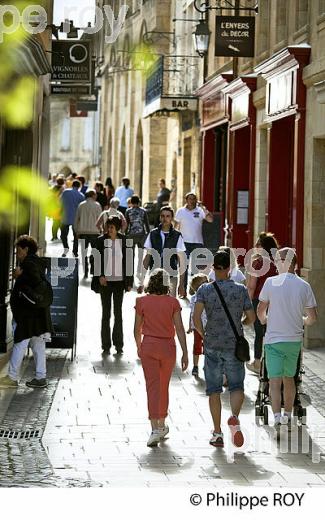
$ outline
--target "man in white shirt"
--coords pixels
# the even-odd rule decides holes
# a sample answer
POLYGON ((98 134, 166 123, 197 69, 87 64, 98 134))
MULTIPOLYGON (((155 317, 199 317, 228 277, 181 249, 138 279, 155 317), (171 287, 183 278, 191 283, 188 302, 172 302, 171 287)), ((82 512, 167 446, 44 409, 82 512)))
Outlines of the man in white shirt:
MULTIPOLYGON (((197 196, 191 192, 185 195, 186 203, 184 207, 178 209, 175 216, 176 226, 175 226, 181 233, 183 237, 186 249, 186 254, 189 265, 189 260, 192 253, 194 251, 198 248, 203 248, 202 224, 205 219, 209 222, 213 222, 213 215, 209 212, 205 212, 202 208, 197 205, 197 196)), ((186 269, 184 281, 185 295, 186 296, 188 276, 188 269, 186 269)))
POLYGON ((279 428, 281 424, 291 424, 291 416, 296 390, 294 377, 296 373, 298 359, 302 346, 304 326, 311 325, 316 321, 317 317, 316 301, 310 285, 295 274, 295 269, 297 261, 296 254, 293 249, 287 247, 278 251, 275 261, 279 275, 270 277, 266 280, 259 297, 260 302, 257 309, 258 318, 262 324, 267 324, 264 347, 267 371, 270 382, 270 391, 275 424, 275 428, 279 428), (283 383, 284 415, 281 417, 281 387, 283 383))
POLYGON ((127 177, 123 177, 125 178, 122 178, 122 184, 116 189, 115 193, 115 197, 116 197, 120 200, 120 204, 118 208, 118 209, 124 216, 128 206, 127 199, 133 196, 134 194, 134 190, 130 186, 130 181, 127 177))

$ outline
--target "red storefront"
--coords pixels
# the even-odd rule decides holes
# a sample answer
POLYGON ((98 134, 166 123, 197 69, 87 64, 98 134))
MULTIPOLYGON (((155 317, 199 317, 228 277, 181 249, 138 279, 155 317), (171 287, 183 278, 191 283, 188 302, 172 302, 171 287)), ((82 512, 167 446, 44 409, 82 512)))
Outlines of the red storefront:
POLYGON ((310 47, 306 46, 289 47, 276 54, 255 68, 256 73, 262 75, 266 81, 266 101, 264 122, 268 124, 267 152, 268 160, 265 226, 267 230, 274 232, 281 245, 294 247, 297 251, 299 267, 303 264, 303 228, 304 206, 304 170, 305 148, 305 123, 306 89, 302 80, 303 68, 309 63, 310 47))
POLYGON ((256 128, 256 110, 253 104, 252 95, 256 88, 256 75, 238 77, 222 90, 231 101, 231 113, 229 123, 229 151, 227 187, 226 219, 228 234, 228 245, 234 248, 242 248, 247 250, 253 247, 254 235, 254 202, 255 168, 256 128))
POLYGON ((220 74, 202 86, 195 94, 199 96, 202 102, 202 121, 201 125, 202 137, 202 162, 201 185, 201 198, 210 211, 220 213, 221 220, 223 228, 225 223, 226 200, 228 141, 229 103, 222 89, 232 80, 232 74, 220 74))

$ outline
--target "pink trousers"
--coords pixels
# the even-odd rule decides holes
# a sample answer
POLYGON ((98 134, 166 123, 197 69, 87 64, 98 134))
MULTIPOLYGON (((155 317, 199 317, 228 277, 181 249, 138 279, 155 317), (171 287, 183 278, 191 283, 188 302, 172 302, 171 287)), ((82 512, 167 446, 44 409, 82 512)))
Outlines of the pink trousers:
POLYGON ((146 383, 147 396, 148 402, 149 419, 159 419, 164 418, 168 415, 169 392, 169 384, 173 369, 176 362, 176 347, 174 338, 158 338, 150 336, 144 336, 141 346, 140 355, 146 383))

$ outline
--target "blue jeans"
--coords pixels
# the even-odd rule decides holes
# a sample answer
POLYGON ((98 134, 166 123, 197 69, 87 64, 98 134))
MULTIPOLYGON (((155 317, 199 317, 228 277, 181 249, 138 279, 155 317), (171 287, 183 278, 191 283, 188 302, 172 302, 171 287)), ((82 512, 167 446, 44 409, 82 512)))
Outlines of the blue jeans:
POLYGON ((245 374, 244 363, 237 360, 234 353, 234 349, 209 349, 205 348, 204 352, 205 356, 204 370, 206 383, 206 395, 210 395, 215 393, 220 394, 223 390, 223 375, 225 374, 227 378, 229 391, 231 392, 239 390, 244 390, 244 380, 245 374))

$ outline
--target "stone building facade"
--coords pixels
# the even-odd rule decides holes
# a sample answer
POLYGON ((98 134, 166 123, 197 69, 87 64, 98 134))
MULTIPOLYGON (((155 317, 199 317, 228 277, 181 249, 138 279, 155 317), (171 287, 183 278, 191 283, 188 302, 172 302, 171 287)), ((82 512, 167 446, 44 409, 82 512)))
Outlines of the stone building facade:
POLYGON ((105 30, 99 38, 97 53, 103 56, 103 63, 99 71, 101 78, 101 158, 101 176, 103 180, 109 175, 117 186, 123 176, 128 176, 143 202, 155 200, 160 178, 165 178, 167 186, 173 188, 172 202, 175 207, 182 205, 184 194, 191 189, 199 190, 200 168, 200 133, 198 123, 198 104, 194 93, 202 77, 202 62, 194 52, 192 46, 191 24, 172 19, 191 17, 198 19, 198 13, 193 13, 193 4, 189 7, 183 2, 172 0, 150 0, 126 1, 103 2, 113 8, 116 18, 123 4, 127 4, 129 8, 123 28, 115 42, 107 44, 103 41, 105 30))
MULTIPOLYGON (((256 17, 255 54, 254 58, 239 58, 235 68, 232 58, 215 58, 214 53, 214 40, 212 36, 206 61, 208 70, 205 83, 199 91, 201 102, 201 127, 203 138, 202 182, 204 196, 224 217, 225 241, 234 247, 251 248, 261 230, 267 229, 274 232, 282 245, 296 247, 301 275, 312 284, 315 291, 321 317, 325 309, 324 285, 325 281, 324 245, 325 231, 323 175, 325 170, 325 45, 325 2, 321 0, 258 0, 258 15, 251 11, 239 13, 256 17), (221 197, 223 205, 216 207, 221 197)), ((321 318, 316 325, 306 331, 305 340, 307 346, 321 345, 325 339, 325 326, 321 318)), ((215 32, 215 17, 209 12, 209 26, 213 36, 215 32)), ((240 5, 253 8, 256 3, 248 0, 240 5)))
MULTIPOLYGON (((202 17, 207 20, 211 34, 208 54, 202 59, 196 58, 191 36, 201 15, 195 9, 193 0, 143 0, 104 2, 113 7, 116 18, 122 5, 127 3, 129 8, 125 23, 115 42, 105 44, 101 35, 98 44, 102 64, 98 69, 101 80, 101 178, 111 176, 115 184, 126 174, 144 202, 156 198, 158 178, 165 177, 168 186, 175 186, 173 204, 177 207, 183 204, 185 193, 191 189, 196 191, 210 210, 218 214, 220 229, 220 242, 245 250, 253 246, 259 231, 266 229, 274 232, 282 245, 289 245, 297 249, 300 273, 314 286, 321 316, 325 309, 325 224, 323 179, 325 168, 325 45, 325 0, 259 0, 257 15, 254 10, 257 1, 241 0, 240 7, 251 8, 238 14, 256 17, 254 57, 233 59, 215 56, 216 14, 235 15, 235 10, 207 11, 202 17), (174 98, 187 102, 187 109, 170 110, 174 98)), ((320 345, 325 339, 325 324, 321 321, 306 332, 306 345, 320 345)), ((229 1, 209 4, 229 8, 229 1)))

